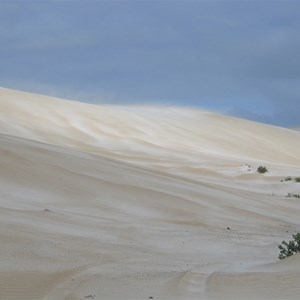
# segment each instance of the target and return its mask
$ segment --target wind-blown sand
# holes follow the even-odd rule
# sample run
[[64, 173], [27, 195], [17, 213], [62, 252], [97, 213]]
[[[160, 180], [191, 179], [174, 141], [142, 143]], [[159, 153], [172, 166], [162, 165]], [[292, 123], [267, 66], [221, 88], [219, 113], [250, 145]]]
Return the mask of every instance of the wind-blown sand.
[[[287, 176], [300, 176], [300, 132], [188, 108], [140, 106], [91, 105], [6, 89], [0, 89], [0, 215], [0, 299], [152, 299], [292, 299], [299, 299], [300, 256], [296, 255], [282, 261], [278, 261], [278, 244], [300, 230], [300, 199], [285, 197], [288, 192], [300, 194], [300, 184], [292, 181], [281, 181]], [[265, 165], [269, 171], [265, 176], [256, 172], [258, 165]]]

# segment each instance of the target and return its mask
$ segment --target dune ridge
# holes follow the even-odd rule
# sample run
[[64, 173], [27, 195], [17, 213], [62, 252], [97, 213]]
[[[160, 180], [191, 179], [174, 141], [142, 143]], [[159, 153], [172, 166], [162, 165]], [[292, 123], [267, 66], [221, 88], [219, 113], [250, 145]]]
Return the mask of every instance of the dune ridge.
[[[153, 299], [263, 299], [298, 299], [300, 289], [298, 285], [300, 256], [295, 256], [283, 261], [277, 261], [277, 245], [284, 239], [289, 239], [291, 234], [300, 230], [300, 203], [297, 199], [284, 197], [289, 192], [300, 193], [300, 185], [292, 181], [281, 181], [286, 176], [300, 176], [300, 135], [296, 131], [248, 121], [190, 108], [144, 106], [93, 105], [1, 88], [0, 93], [0, 171], [1, 184], [0, 222], [1, 246], [0, 253], [0, 299]], [[260, 164], [266, 165], [270, 172], [262, 176], [255, 171]]]
[[262, 160], [289, 164], [300, 163], [298, 152], [294, 149], [299, 146], [299, 137], [294, 131], [199, 110], [189, 108], [175, 107], [96, 105], [62, 100], [55, 98], [5, 89], [1, 89], [1, 132], [7, 134], [40, 141], [61, 146], [73, 147], [90, 152], [102, 154], [112, 153], [116, 156], [121, 155], [128, 156], [134, 161], [136, 155], [150, 152], [153, 158], [164, 159], [162, 151], [168, 152], [177, 151], [180, 157], [184, 153], [191, 155], [204, 155], [254, 160]]
[[300, 131], [300, 126], [296, 126], [294, 127], [290, 128], [297, 131]]

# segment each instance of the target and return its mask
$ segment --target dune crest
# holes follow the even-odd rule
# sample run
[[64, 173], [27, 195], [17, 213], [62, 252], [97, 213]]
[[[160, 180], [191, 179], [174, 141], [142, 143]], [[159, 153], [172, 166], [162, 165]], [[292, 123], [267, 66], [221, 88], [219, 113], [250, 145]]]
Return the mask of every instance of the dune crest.
[[[292, 234], [300, 230], [300, 203], [298, 199], [285, 197], [288, 192], [300, 194], [300, 183], [284, 180], [285, 176], [300, 177], [300, 135], [296, 131], [257, 123], [190, 108], [146, 106], [94, 105], [64, 100], [1, 88], [0, 93], [0, 181], [1, 188], [0, 216], [0, 299], [134, 299], [269, 299], [299, 299], [299, 255], [278, 262], [278, 245], [283, 239], [288, 240]], [[267, 165], [268, 174], [258, 174], [256, 170], [259, 165]]]
[[160, 161], [170, 155], [184, 156], [184, 154], [192, 156], [210, 156], [223, 159], [263, 160], [278, 163], [294, 164], [295, 162], [300, 163], [298, 152], [299, 144], [299, 137], [294, 131], [199, 110], [179, 107], [101, 105], [95, 105], [58, 99], [51, 97], [15, 91], [7, 89], [0, 89], [1, 133], [31, 139], [61, 146], [73, 147], [89, 152], [114, 156], [120, 159], [135, 161], [139, 159], [139, 155], [150, 154], [154, 160]]

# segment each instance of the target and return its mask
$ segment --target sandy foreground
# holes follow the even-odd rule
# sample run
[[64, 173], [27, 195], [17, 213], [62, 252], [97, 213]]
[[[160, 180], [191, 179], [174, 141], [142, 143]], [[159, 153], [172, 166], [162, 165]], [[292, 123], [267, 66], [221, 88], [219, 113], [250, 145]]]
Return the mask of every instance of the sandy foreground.
[[[285, 197], [288, 193], [300, 193], [300, 184], [293, 181], [282, 181], [286, 176], [300, 177], [300, 132], [188, 108], [148, 106], [135, 106], [91, 105], [6, 89], [0, 90], [0, 299], [48, 299], [129, 299], [216, 299], [299, 300], [300, 288], [300, 255], [295, 255], [282, 261], [278, 261], [278, 244], [300, 230], [300, 199]], [[265, 165], [270, 171], [264, 175], [256, 173], [258, 165]]]

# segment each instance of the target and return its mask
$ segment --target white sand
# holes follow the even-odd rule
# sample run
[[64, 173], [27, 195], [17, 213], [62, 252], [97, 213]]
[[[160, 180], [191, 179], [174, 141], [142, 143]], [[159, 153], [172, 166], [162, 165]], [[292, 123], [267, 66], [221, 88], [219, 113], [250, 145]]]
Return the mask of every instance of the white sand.
[[[4, 89], [0, 89], [0, 215], [0, 299], [105, 299], [214, 299], [299, 299], [300, 255], [278, 262], [278, 244], [300, 230], [300, 199], [284, 197], [288, 192], [300, 193], [300, 185], [292, 181], [280, 182], [287, 176], [300, 176], [300, 132], [289, 130], [193, 109], [149, 106], [97, 106]], [[256, 172], [258, 165], [266, 165], [270, 173], [263, 175]]]

